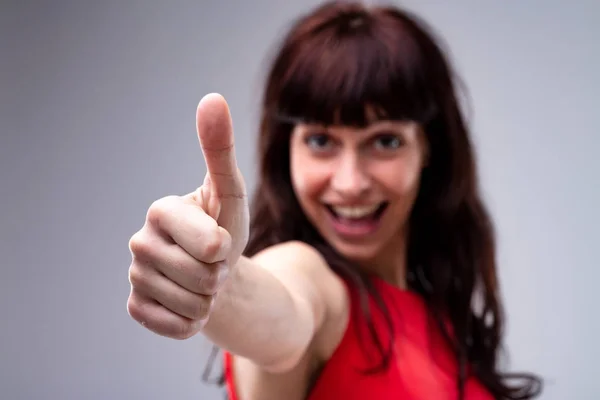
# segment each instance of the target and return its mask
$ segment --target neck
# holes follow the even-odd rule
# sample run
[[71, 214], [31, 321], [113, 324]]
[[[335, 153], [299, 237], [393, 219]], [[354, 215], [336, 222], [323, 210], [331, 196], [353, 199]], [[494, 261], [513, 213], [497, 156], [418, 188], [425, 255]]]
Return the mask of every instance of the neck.
[[369, 261], [368, 265], [368, 269], [377, 275], [378, 277], [394, 286], [403, 289], [407, 289], [407, 282], [406, 278], [407, 264], [406, 257], [407, 259], [406, 243], [405, 236], [403, 235], [396, 241], [390, 242], [390, 244], [380, 252], [377, 258]]

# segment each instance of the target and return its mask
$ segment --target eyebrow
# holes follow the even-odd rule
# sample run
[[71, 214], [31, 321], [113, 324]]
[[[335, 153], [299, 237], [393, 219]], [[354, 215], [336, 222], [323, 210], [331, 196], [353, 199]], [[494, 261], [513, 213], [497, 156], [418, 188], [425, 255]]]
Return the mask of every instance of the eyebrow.
[[[381, 120], [380, 120], [379, 121], [375, 121], [364, 127], [347, 127], [352, 128], [362, 131], [363, 134], [370, 135], [381, 133], [382, 130], [386, 130], [391, 131], [388, 133], [409, 134], [414, 130], [412, 121]], [[302, 121], [297, 123], [294, 129], [300, 128], [300, 132], [303, 134], [308, 134], [315, 133], [319, 131], [323, 131], [320, 133], [332, 132], [332, 128], [340, 128], [340, 126], [334, 125], [323, 125], [325, 124], [306, 122]]]

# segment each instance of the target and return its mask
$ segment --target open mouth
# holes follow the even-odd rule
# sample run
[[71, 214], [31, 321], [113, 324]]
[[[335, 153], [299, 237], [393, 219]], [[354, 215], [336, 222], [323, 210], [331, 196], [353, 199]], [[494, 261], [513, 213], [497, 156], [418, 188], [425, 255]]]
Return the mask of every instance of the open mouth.
[[325, 205], [334, 220], [340, 223], [351, 225], [372, 224], [379, 221], [389, 203], [387, 202], [381, 202], [381, 203], [365, 206], [353, 206], [351, 207], [341, 206]]

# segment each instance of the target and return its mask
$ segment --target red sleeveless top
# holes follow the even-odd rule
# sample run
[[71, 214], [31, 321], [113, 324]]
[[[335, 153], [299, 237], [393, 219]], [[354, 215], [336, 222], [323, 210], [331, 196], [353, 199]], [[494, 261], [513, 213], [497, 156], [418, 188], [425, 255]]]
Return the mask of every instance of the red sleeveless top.
[[[377, 278], [374, 282], [390, 312], [394, 330], [392, 360], [384, 371], [373, 374], [366, 374], [362, 371], [379, 365], [381, 358], [371, 338], [366, 321], [362, 314], [355, 291], [349, 290], [351, 302], [350, 320], [340, 344], [324, 367], [307, 399], [308, 400], [330, 400], [334, 399], [355, 400], [362, 400], [370, 398], [381, 400], [456, 400], [458, 393], [456, 379], [458, 370], [457, 363], [434, 321], [429, 318], [425, 304], [417, 294], [399, 289]], [[468, 377], [465, 387], [465, 400], [493, 400], [491, 394], [473, 377]], [[389, 346], [390, 340], [386, 321], [371, 298], [370, 309], [374, 325], [384, 346]], [[230, 400], [239, 400], [234, 387], [234, 379], [230, 353], [225, 353], [225, 377], [227, 390]]]

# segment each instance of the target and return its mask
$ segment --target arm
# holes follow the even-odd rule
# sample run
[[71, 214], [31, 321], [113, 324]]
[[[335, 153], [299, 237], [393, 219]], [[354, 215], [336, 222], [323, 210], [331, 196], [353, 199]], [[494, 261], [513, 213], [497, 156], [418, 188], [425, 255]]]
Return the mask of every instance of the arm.
[[251, 259], [242, 257], [219, 293], [207, 324], [203, 329], [203, 334], [216, 344], [232, 353], [252, 361], [259, 367], [270, 372], [282, 372], [291, 369], [301, 360], [315, 336], [320, 331], [326, 317], [341, 313], [335, 309], [343, 308], [345, 292], [342, 283], [329, 268], [321, 256], [312, 248], [302, 243], [291, 242], [268, 248]]
[[253, 369], [278, 373], [292, 370], [303, 358], [326, 355], [336, 331], [330, 328], [346, 310], [344, 286], [315, 250], [301, 243], [288, 243], [270, 248], [250, 260], [240, 256], [248, 240], [249, 217], [245, 184], [236, 163], [231, 119], [226, 102], [219, 95], [208, 95], [201, 100], [197, 110], [197, 130], [207, 167], [204, 184], [196, 191], [183, 196], [167, 196], [153, 203], [149, 210], [143, 227], [132, 236], [129, 245], [132, 255], [129, 277], [132, 286], [126, 306], [131, 317], [147, 329], [164, 336], [185, 340], [201, 331], [216, 344], [249, 361]]

